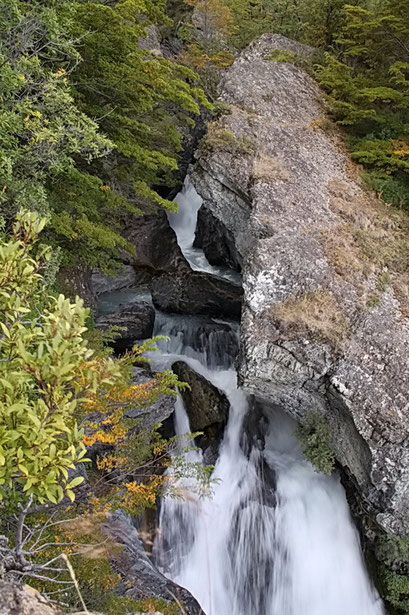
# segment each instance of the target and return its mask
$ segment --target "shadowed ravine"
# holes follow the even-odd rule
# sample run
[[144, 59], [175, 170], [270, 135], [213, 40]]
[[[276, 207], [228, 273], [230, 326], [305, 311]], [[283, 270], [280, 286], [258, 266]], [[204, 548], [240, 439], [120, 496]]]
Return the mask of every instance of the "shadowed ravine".
[[[187, 495], [184, 501], [167, 498], [161, 504], [160, 529], [155, 547], [157, 563], [166, 576], [190, 590], [208, 615], [380, 615], [384, 613], [382, 603], [368, 578], [360, 548], [358, 535], [351, 519], [343, 488], [337, 475], [327, 477], [316, 472], [300, 453], [294, 431], [294, 422], [279, 409], [264, 408], [264, 437], [256, 437], [243, 427], [250, 402], [245, 393], [237, 388], [236, 375], [229, 356], [223, 357], [223, 343], [215, 344], [215, 350], [201, 353], [192, 350], [183, 340], [182, 329], [191, 326], [188, 319], [181, 320], [175, 330], [174, 318], [157, 318], [156, 333], [167, 334], [172, 338], [163, 347], [163, 353], [156, 366], [162, 368], [182, 359], [226, 394], [231, 404], [230, 414], [214, 473], [215, 482], [212, 496], [199, 499], [186, 478], [183, 486]], [[170, 217], [170, 222], [177, 234], [179, 243], [192, 266], [221, 276], [223, 271], [213, 270], [202, 254], [192, 248], [196, 219], [191, 207], [193, 202], [196, 213], [200, 202], [193, 188], [188, 183], [179, 199], [180, 214]], [[189, 422], [181, 397], [176, 404], [175, 429], [180, 435], [189, 431]], [[194, 461], [201, 460], [201, 452], [188, 452]]]

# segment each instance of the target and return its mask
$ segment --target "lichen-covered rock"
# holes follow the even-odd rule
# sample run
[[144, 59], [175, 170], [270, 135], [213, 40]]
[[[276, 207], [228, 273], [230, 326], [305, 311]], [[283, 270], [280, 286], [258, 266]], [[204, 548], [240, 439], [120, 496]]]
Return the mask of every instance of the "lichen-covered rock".
[[52, 605], [42, 596], [37, 591], [26, 585], [20, 585], [16, 583], [3, 580], [0, 580], [0, 615], [61, 615], [61, 611]]
[[409, 326], [407, 257], [409, 225], [404, 215], [389, 208], [361, 186], [358, 170], [352, 165], [337, 131], [327, 119], [317, 84], [304, 71], [291, 64], [268, 60], [272, 50], [283, 49], [307, 55], [312, 51], [275, 35], [265, 35], [246, 50], [228, 71], [221, 88], [221, 100], [229, 106], [229, 113], [211, 125], [200, 149], [192, 180], [204, 201], [204, 206], [234, 237], [237, 250], [244, 263], [244, 301], [239, 372], [242, 385], [249, 392], [281, 406], [301, 422], [311, 411], [325, 415], [331, 428], [335, 453], [377, 520], [388, 532], [409, 532], [409, 407], [408, 396]]

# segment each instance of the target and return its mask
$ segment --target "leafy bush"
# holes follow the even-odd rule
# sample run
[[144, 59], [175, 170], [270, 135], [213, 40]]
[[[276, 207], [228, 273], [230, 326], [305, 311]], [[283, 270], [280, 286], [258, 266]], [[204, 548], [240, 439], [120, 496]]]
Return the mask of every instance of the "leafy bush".
[[330, 446], [331, 436], [329, 427], [325, 418], [318, 414], [311, 412], [305, 418], [303, 422], [297, 429], [297, 433], [301, 446], [302, 450], [308, 461], [319, 471], [325, 474], [329, 475], [333, 472], [335, 465], [335, 455]]

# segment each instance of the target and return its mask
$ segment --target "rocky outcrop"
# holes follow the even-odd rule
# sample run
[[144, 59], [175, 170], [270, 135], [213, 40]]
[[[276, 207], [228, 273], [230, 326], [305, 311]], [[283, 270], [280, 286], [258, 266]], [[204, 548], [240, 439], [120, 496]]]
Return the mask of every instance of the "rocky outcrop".
[[124, 350], [132, 347], [136, 342], [152, 337], [155, 318], [155, 310], [149, 303], [143, 302], [137, 302], [125, 305], [121, 305], [115, 312], [99, 317], [96, 321], [96, 327], [102, 330], [106, 330], [113, 326], [118, 327], [119, 336], [115, 340], [114, 345], [117, 350]]
[[174, 604], [176, 599], [181, 604], [186, 615], [204, 615], [199, 605], [188, 590], [177, 585], [162, 575], [152, 563], [146, 553], [142, 542], [129, 517], [122, 511], [111, 513], [109, 521], [103, 530], [119, 544], [125, 546], [119, 564], [119, 569], [125, 572], [122, 583], [114, 590], [119, 594], [135, 600], [141, 600], [149, 598], [159, 598], [170, 604]]
[[12, 582], [0, 580], [0, 615], [61, 615], [61, 611], [52, 605], [43, 597], [37, 591], [26, 585], [22, 585]]
[[241, 313], [242, 291], [241, 287], [235, 285], [221, 278], [196, 271], [191, 271], [180, 274], [165, 274], [153, 280], [151, 287], [153, 303], [157, 309], [167, 312], [178, 314], [202, 315], [218, 316], [232, 318], [239, 318]]
[[243, 263], [244, 302], [239, 372], [242, 385], [249, 392], [281, 406], [301, 422], [310, 412], [324, 414], [331, 428], [335, 454], [378, 523], [389, 532], [409, 532], [409, 441], [408, 383], [409, 340], [407, 258], [407, 218], [389, 208], [360, 185], [359, 174], [346, 153], [339, 134], [327, 118], [316, 83], [297, 66], [268, 59], [273, 50], [284, 49], [307, 54], [312, 51], [275, 35], [266, 35], [247, 49], [229, 69], [222, 85], [221, 98], [230, 111], [210, 127], [200, 150], [192, 179], [208, 210], [234, 238], [237, 252]]

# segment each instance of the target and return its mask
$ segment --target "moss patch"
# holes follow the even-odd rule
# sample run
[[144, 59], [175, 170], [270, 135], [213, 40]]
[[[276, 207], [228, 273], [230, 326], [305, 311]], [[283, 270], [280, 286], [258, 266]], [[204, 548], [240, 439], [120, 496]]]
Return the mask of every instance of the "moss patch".
[[226, 151], [234, 155], [250, 155], [255, 153], [256, 146], [253, 140], [246, 135], [237, 136], [232, 132], [222, 128], [213, 122], [209, 127], [208, 131], [202, 142], [202, 148], [208, 152], [214, 152], [219, 150]]
[[329, 476], [333, 472], [335, 465], [335, 455], [330, 446], [331, 436], [330, 430], [325, 418], [317, 413], [311, 412], [306, 417], [302, 425], [298, 426], [297, 431], [297, 435], [303, 452], [308, 461], [319, 471]]

